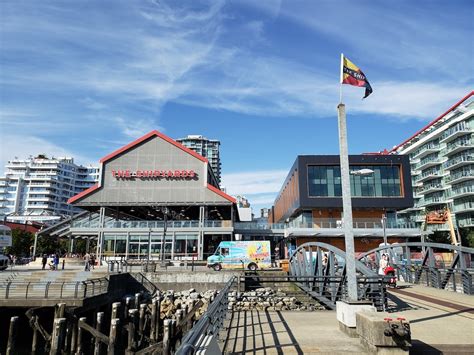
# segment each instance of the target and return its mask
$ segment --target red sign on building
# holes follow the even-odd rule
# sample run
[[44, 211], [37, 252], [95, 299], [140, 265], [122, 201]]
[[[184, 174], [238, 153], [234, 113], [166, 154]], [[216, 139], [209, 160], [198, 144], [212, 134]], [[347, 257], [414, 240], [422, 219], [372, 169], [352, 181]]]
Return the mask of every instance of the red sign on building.
[[196, 173], [192, 170], [138, 170], [134, 171], [130, 170], [112, 170], [112, 174], [115, 178], [119, 179], [150, 178], [159, 178], [176, 179], [183, 178], [190, 179], [195, 177]]

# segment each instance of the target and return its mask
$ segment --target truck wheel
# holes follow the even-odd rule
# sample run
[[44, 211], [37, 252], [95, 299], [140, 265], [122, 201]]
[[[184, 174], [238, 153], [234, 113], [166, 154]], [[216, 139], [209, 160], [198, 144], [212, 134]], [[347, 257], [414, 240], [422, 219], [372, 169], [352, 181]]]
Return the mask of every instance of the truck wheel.
[[221, 264], [215, 264], [213, 267], [214, 270], [216, 271], [220, 271], [222, 268]]
[[258, 267], [255, 263], [251, 263], [248, 265], [248, 269], [251, 271], [256, 271]]

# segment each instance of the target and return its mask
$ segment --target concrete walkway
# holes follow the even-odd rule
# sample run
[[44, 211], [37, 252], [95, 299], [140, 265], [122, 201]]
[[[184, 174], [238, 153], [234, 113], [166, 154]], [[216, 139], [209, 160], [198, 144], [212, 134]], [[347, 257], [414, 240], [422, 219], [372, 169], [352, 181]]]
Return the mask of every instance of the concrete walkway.
[[274, 311], [241, 311], [233, 313], [221, 335], [222, 340], [220, 345], [226, 354], [343, 354], [359, 354], [364, 353], [364, 349], [359, 343], [359, 339], [349, 337], [339, 330], [335, 311], [308, 312]]

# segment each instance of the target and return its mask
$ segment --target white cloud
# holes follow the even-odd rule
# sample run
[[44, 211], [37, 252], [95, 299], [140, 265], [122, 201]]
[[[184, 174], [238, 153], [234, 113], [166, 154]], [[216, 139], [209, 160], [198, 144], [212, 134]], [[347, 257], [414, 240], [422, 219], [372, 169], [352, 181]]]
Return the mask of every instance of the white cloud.
[[136, 139], [146, 134], [153, 130], [165, 131], [164, 129], [156, 124], [153, 119], [140, 119], [128, 118], [126, 119], [122, 117], [116, 117], [111, 120], [118, 126], [118, 127], [123, 135], [131, 138]]
[[280, 189], [288, 173], [286, 170], [268, 170], [266, 171], [261, 171], [247, 172], [223, 174], [222, 177], [222, 186], [225, 186], [228, 194], [235, 195], [242, 195], [249, 198], [249, 195], [267, 193], [277, 193]]

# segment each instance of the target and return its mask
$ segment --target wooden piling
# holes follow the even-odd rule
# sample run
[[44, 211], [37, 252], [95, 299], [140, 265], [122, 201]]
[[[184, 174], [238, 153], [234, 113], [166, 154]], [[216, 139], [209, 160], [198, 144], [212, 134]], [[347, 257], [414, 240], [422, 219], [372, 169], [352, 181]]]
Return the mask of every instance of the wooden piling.
[[17, 338], [19, 326], [19, 317], [17, 316], [13, 316], [15, 317], [11, 317], [10, 322], [8, 338], [6, 353], [6, 355], [13, 355], [17, 354]]
[[115, 319], [120, 318], [120, 311], [121, 303], [119, 302], [116, 302], [112, 303], [111, 319]]
[[[77, 332], [77, 346], [76, 355], [83, 355], [84, 353], [83, 343], [84, 339], [83, 338], [84, 330], [80, 327], [78, 325]], [[82, 317], [79, 319], [79, 323], [84, 322], [84, 324], [87, 320], [87, 318], [86, 317]]]
[[170, 342], [171, 320], [169, 319], [165, 319], [163, 323], [163, 355], [170, 355], [171, 345], [170, 347]]
[[76, 350], [77, 346], [78, 327], [76, 317], [74, 317], [71, 323], [71, 337], [70, 350], [70, 354], [74, 354]]
[[119, 331], [120, 319], [116, 318], [115, 318], [111, 320], [111, 323], [109, 335], [109, 342], [107, 355], [115, 355], [118, 349], [117, 345], [118, 343], [118, 337]]
[[64, 316], [66, 305], [65, 303], [57, 303], [54, 310], [54, 318], [64, 318]]
[[[157, 341], [157, 336], [158, 338], [157, 331], [157, 302], [155, 299], [152, 301], [151, 308], [151, 312], [150, 331], [150, 341], [153, 343]], [[158, 319], [159, 317], [159, 312], [158, 314]]]
[[130, 308], [131, 310], [131, 305], [132, 299], [131, 297], [126, 297], [125, 301], [124, 314], [123, 319], [128, 319], [129, 313]]
[[145, 324], [145, 320], [146, 314], [147, 304], [141, 304], [139, 310], [139, 334], [142, 336], [144, 332]]
[[[104, 317], [104, 312], [98, 312], [96, 315], [96, 329], [98, 332], [102, 332]], [[101, 342], [99, 338], [97, 337], [95, 337], [94, 351], [94, 355], [100, 355], [101, 351]]]
[[139, 309], [140, 304], [141, 300], [141, 293], [135, 293], [135, 307], [133, 308], [138, 309]]
[[[32, 355], [35, 355], [37, 351], [38, 347], [38, 331], [36, 327], [33, 327], [32, 331], [33, 331], [32, 341], [31, 352]], [[33, 316], [32, 319], [33, 324], [36, 320], [37, 322], [37, 316]]]
[[134, 354], [134, 352], [136, 348], [136, 339], [135, 335], [136, 329], [136, 325], [138, 314], [138, 310], [136, 309], [130, 309], [129, 312], [128, 334], [128, 340], [127, 345], [126, 354]]
[[50, 355], [60, 355], [62, 352], [62, 350], [64, 343], [66, 328], [66, 319], [64, 318], [56, 318], [55, 320], [54, 318], [53, 330], [51, 338], [51, 346]]

